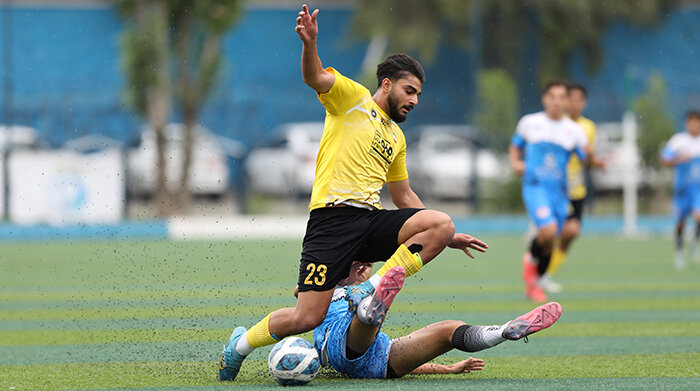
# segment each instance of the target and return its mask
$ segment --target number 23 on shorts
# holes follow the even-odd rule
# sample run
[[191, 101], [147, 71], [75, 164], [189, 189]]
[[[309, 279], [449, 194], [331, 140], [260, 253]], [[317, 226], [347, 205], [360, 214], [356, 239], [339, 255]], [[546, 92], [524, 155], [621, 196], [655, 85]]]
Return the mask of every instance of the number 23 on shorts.
[[306, 271], [310, 271], [304, 281], [304, 285], [314, 285], [321, 286], [325, 283], [326, 279], [327, 266], [323, 264], [317, 265], [313, 263], [309, 263], [306, 267]]

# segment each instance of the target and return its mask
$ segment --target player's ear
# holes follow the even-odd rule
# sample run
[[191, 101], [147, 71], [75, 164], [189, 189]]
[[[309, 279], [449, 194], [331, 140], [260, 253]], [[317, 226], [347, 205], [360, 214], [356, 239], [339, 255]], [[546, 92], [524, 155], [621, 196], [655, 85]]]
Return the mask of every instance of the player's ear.
[[385, 78], [382, 80], [381, 87], [384, 93], [388, 94], [391, 89], [392, 85], [392, 81], [388, 78]]

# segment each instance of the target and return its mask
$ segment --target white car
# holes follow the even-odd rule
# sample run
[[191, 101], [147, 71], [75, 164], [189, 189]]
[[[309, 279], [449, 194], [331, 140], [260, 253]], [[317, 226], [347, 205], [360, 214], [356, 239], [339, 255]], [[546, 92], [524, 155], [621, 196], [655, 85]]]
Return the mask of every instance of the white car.
[[43, 143], [36, 129], [28, 126], [20, 125], [6, 125], [0, 124], [0, 150], [9, 150], [19, 148], [37, 148], [41, 147]]
[[[228, 139], [224, 142], [204, 126], [196, 125], [194, 129], [194, 140], [188, 187], [193, 194], [221, 195], [227, 191], [229, 186], [229, 175], [228, 156], [234, 154], [231, 150], [240, 150], [241, 154], [244, 148], [238, 141]], [[134, 195], [149, 195], [155, 192], [157, 181], [157, 173], [156, 168], [157, 158], [156, 135], [154, 129], [148, 128], [141, 134], [140, 145], [127, 153], [128, 179], [128, 191]], [[171, 191], [178, 187], [183, 168], [184, 150], [183, 146], [184, 138], [184, 124], [168, 124], [165, 128], [166, 145], [165, 149], [166, 171], [166, 185]], [[233, 147], [224, 148], [233, 144]]]
[[278, 196], [299, 195], [309, 195], [312, 189], [319, 146], [324, 127], [324, 122], [309, 122], [307, 123], [292, 123], [280, 125], [277, 130], [277, 136], [269, 143], [250, 152], [245, 163], [247, 178], [249, 182], [249, 189], [254, 192]]
[[407, 153], [407, 166], [411, 185], [421, 197], [448, 199], [466, 199], [469, 195], [471, 184], [471, 179], [474, 172], [479, 181], [488, 180], [505, 183], [512, 175], [506, 154], [498, 154], [491, 150], [484, 148], [477, 148], [474, 144], [474, 140], [479, 138], [479, 132], [476, 128], [465, 125], [427, 125], [420, 127], [417, 131], [417, 138], [412, 141], [408, 140]]

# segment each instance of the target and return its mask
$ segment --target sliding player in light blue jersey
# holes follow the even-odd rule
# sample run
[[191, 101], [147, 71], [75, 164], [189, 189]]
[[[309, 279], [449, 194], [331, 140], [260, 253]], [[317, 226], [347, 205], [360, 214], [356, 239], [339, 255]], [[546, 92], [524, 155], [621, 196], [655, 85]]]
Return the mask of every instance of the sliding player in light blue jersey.
[[554, 246], [568, 215], [570, 203], [567, 192], [567, 164], [573, 152], [583, 161], [587, 160], [587, 140], [583, 128], [564, 114], [568, 96], [567, 85], [564, 81], [555, 80], [548, 83], [543, 90], [542, 99], [544, 111], [526, 115], [519, 122], [509, 148], [510, 163], [515, 172], [522, 177], [522, 196], [528, 213], [537, 228], [537, 236], [532, 240], [530, 248], [523, 256], [523, 276], [526, 286], [526, 296], [533, 301], [542, 302], [547, 300], [546, 294], [536, 282], [547, 270]]
[[700, 111], [689, 111], [685, 118], [685, 132], [677, 133], [668, 141], [661, 154], [661, 163], [666, 166], [675, 166], [674, 194], [672, 208], [672, 213], [676, 221], [675, 239], [676, 245], [675, 267], [679, 270], [685, 269], [687, 264], [683, 246], [683, 236], [685, 221], [688, 215], [692, 213], [697, 225], [691, 245], [691, 253], [694, 259], [698, 261], [697, 244], [700, 231]]
[[314, 341], [324, 366], [332, 366], [335, 370], [352, 378], [371, 378], [380, 379], [401, 377], [407, 374], [448, 374], [467, 373], [484, 368], [483, 360], [471, 357], [450, 365], [428, 363], [433, 359], [454, 349], [470, 352], [475, 352], [495, 346], [507, 340], [518, 340], [552, 325], [561, 316], [562, 306], [554, 302], [542, 305], [523, 315], [502, 325], [487, 326], [469, 325], [462, 321], [448, 320], [432, 324], [405, 336], [391, 339], [380, 330], [392, 302], [403, 285], [406, 271], [400, 266], [396, 266], [385, 273], [372, 296], [367, 296], [358, 303], [351, 300], [348, 294], [369, 278], [371, 263], [353, 262], [348, 278], [340, 282], [333, 295], [333, 299], [323, 323], [314, 330]]

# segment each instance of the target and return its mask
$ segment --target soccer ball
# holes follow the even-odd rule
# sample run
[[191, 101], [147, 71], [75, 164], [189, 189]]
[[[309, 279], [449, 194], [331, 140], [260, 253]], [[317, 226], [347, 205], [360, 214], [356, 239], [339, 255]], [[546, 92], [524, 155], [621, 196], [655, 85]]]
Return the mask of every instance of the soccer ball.
[[317, 352], [311, 343], [302, 338], [296, 337], [290, 337], [284, 339], [276, 344], [272, 349], [268, 358], [268, 367], [273, 378], [280, 384], [284, 386], [289, 386], [304, 385], [311, 381], [316, 375], [320, 366], [320, 360]]

